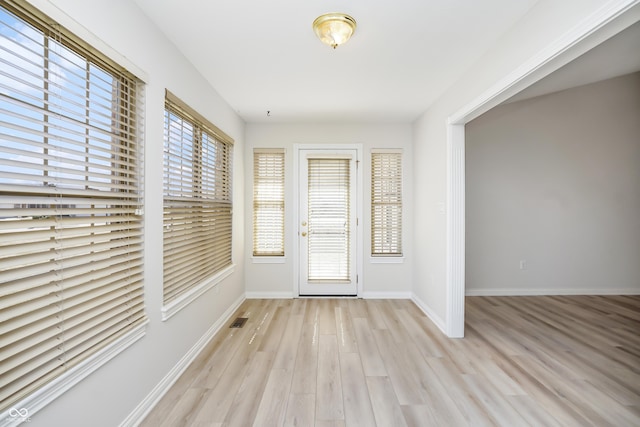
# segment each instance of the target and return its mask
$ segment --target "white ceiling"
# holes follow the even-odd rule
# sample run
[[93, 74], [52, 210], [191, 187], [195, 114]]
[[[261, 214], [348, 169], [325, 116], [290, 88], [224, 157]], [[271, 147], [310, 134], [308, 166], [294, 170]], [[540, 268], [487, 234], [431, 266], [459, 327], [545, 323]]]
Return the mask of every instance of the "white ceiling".
[[[246, 122], [412, 122], [451, 85], [505, 32], [526, 13], [536, 0], [218, 0], [134, 0], [149, 18], [156, 23], [230, 105]], [[328, 12], [344, 12], [354, 17], [359, 25], [351, 41], [335, 50], [321, 43], [314, 35], [311, 25], [315, 17]]]

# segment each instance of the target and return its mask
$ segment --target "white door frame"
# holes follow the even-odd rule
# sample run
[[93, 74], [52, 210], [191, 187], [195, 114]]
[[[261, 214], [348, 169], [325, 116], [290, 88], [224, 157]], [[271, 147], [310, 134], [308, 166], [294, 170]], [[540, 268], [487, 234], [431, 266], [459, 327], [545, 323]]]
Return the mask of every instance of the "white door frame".
[[361, 296], [363, 292], [363, 261], [364, 257], [363, 220], [363, 206], [364, 202], [363, 185], [363, 167], [362, 163], [363, 155], [363, 144], [320, 144], [294, 144], [293, 149], [293, 165], [295, 205], [293, 215], [293, 221], [291, 225], [295, 242], [292, 246], [293, 272], [293, 295], [299, 297], [299, 277], [300, 272], [299, 267], [299, 246], [298, 225], [300, 222], [300, 215], [298, 210], [300, 193], [299, 176], [299, 156], [301, 150], [356, 150], [356, 202], [355, 213], [357, 218], [356, 235], [356, 244], [355, 271], [357, 279], [357, 296]]
[[517, 93], [534, 83], [636, 22], [640, 19], [640, 0], [615, 0], [611, 1], [529, 60], [470, 103], [449, 116], [447, 126], [447, 156], [446, 271], [446, 335], [453, 338], [464, 337], [465, 300], [465, 124], [496, 106]]

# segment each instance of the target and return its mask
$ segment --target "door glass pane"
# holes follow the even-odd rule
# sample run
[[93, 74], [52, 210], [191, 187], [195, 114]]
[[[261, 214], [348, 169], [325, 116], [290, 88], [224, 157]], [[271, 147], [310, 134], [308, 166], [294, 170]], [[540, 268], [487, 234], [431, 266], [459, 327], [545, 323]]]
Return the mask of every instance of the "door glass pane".
[[315, 281], [350, 282], [350, 166], [350, 159], [308, 159], [308, 281]]

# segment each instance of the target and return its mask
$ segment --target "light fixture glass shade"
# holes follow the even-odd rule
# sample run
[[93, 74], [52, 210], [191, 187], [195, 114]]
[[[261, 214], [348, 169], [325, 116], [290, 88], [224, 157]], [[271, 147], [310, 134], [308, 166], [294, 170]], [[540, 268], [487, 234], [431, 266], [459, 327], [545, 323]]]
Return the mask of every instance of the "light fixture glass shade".
[[348, 15], [341, 13], [329, 13], [320, 16], [314, 20], [313, 25], [312, 24], [314, 31], [322, 42], [333, 47], [334, 49], [339, 45], [346, 43], [350, 38], [354, 32], [356, 27], [356, 23], [355, 19]]

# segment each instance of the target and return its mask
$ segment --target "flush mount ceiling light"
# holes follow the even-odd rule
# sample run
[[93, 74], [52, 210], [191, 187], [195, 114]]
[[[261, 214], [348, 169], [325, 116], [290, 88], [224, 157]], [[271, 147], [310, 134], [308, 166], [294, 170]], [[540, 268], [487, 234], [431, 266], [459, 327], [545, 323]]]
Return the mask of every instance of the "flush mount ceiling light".
[[320, 39], [324, 43], [335, 48], [339, 45], [346, 43], [350, 38], [354, 32], [356, 27], [356, 23], [355, 19], [348, 15], [341, 13], [330, 13], [319, 16], [315, 19], [312, 26], [316, 34]]

